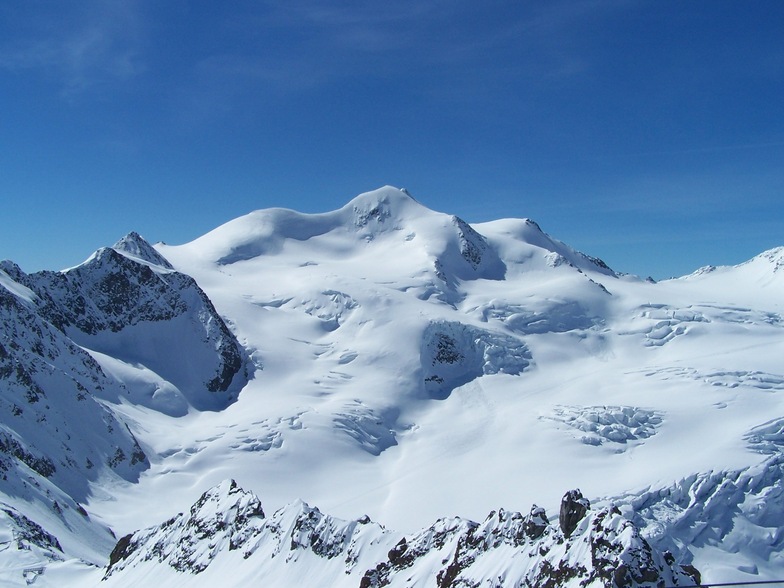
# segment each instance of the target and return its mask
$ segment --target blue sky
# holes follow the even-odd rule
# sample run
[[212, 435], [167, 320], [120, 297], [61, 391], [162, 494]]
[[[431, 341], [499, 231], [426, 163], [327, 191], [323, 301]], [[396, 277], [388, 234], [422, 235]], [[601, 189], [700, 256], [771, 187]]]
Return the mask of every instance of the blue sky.
[[405, 187], [424, 205], [476, 222], [505, 217], [532, 217], [550, 234], [587, 253], [603, 258], [616, 270], [660, 278], [687, 273], [702, 265], [736, 264], [784, 240], [784, 2], [586, 0], [537, 2], [434, 0], [387, 2], [319, 2], [314, 0], [213, 2], [105, 0], [33, 1], [0, 3], [0, 257], [15, 260], [26, 271], [67, 268], [134, 229], [151, 241], [184, 243], [231, 219], [255, 209], [280, 206], [311, 213], [333, 210], [362, 192], [387, 184]]

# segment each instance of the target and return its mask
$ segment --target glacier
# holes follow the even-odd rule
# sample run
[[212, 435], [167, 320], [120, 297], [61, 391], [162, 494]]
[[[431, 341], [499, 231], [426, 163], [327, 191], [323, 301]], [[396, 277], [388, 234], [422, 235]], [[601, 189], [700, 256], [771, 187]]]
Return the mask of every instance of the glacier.
[[[251, 212], [183, 245], [150, 244], [134, 232], [67, 271], [26, 274], [11, 261], [0, 262], [0, 580], [8, 586], [130, 585], [152, 581], [167, 586], [263, 581], [280, 586], [313, 583], [354, 586], [680, 585], [782, 579], [784, 544], [782, 482], [784, 248], [771, 249], [736, 267], [703, 267], [691, 274], [657, 283], [619, 272], [553, 238], [531, 219], [507, 219], [475, 224], [427, 208], [405, 191], [388, 186], [358, 196], [332, 213], [306, 214], [279, 208]], [[571, 535], [558, 522], [564, 493], [579, 488], [587, 506]]]

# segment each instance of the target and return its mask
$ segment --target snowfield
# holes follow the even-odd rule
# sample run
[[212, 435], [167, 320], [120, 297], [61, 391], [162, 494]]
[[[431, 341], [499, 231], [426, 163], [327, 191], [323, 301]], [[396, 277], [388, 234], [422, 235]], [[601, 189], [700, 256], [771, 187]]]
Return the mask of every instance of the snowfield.
[[[784, 579], [784, 247], [768, 251], [737, 267], [702, 268], [689, 276], [655, 283], [619, 273], [547, 235], [530, 219], [507, 219], [474, 225], [424, 207], [403, 190], [386, 187], [361, 195], [337, 211], [312, 216], [278, 208], [253, 212], [184, 245], [149, 245], [135, 233], [70, 270], [27, 275], [8, 261], [0, 265], [0, 402], [0, 584], [37, 586], [240, 585], [253, 581], [276, 585], [392, 586], [531, 585], [689, 585], [700, 575], [703, 583]], [[565, 492], [578, 488], [589, 505], [570, 534], [558, 523]], [[117, 447], [128, 458], [111, 463]], [[37, 462], [49, 458], [55, 472]]]

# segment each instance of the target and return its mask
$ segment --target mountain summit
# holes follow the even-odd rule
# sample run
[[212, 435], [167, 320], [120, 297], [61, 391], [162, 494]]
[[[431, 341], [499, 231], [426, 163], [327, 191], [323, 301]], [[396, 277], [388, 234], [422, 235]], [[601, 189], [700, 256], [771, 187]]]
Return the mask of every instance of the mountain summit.
[[321, 214], [304, 214], [285, 209], [259, 210], [229, 222], [182, 248], [161, 248], [168, 255], [178, 256], [178, 251], [212, 261], [220, 265], [231, 265], [263, 257], [304, 254], [330, 260], [338, 260], [376, 253], [381, 256], [394, 255], [398, 261], [411, 259], [411, 271], [426, 269], [447, 273], [441, 276], [443, 280], [459, 277], [468, 279], [479, 277], [497, 279], [503, 276], [504, 266], [493, 250], [487, 246], [486, 240], [461, 219], [427, 209], [406, 192], [390, 187], [359, 195], [339, 210]]
[[112, 249], [136, 260], [144, 262], [167, 269], [173, 270], [174, 269], [169, 262], [154, 249], [145, 239], [135, 232], [131, 232], [112, 246]]

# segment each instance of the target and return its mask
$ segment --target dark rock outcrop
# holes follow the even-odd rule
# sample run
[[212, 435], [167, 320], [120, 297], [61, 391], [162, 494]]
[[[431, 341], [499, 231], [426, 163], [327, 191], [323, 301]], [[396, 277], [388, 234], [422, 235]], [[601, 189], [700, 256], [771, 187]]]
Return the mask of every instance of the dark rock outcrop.
[[590, 503], [578, 489], [569, 491], [563, 498], [560, 506], [559, 521], [560, 528], [565, 537], [569, 537], [575, 529], [577, 525], [585, 516], [590, 507]]
[[[616, 588], [689, 584], [699, 581], [699, 575], [691, 566], [683, 567], [676, 565], [671, 557], [653, 550], [630, 521], [624, 518], [618, 509], [610, 507], [588, 515], [588, 501], [577, 491], [571, 491], [564, 498], [571, 521], [581, 512], [580, 519], [588, 517], [589, 524], [571, 528], [572, 535], [568, 537], [560, 530], [550, 525], [542, 510], [535, 506], [528, 516], [502, 511], [492, 512], [482, 524], [456, 519], [443, 519], [413, 537], [404, 538], [388, 554], [386, 561], [367, 571], [361, 582], [362, 588], [374, 588], [406, 584], [405, 578], [415, 577], [418, 569], [435, 569], [435, 584], [440, 588], [481, 585], [485, 582], [505, 578], [498, 585], [539, 587], [546, 588], [561, 586], [573, 581], [583, 586], [599, 581], [601, 585]], [[486, 577], [487, 569], [497, 570], [499, 576], [491, 578]]]
[[434, 321], [424, 330], [420, 354], [423, 373], [423, 388], [428, 397], [436, 399], [446, 399], [454, 388], [465, 384], [483, 375], [501, 373], [516, 375], [523, 373], [532, 363], [532, 356], [529, 349], [521, 339], [504, 333], [478, 328], [464, 323], [449, 321]]
[[266, 518], [260, 502], [256, 496], [239, 488], [234, 480], [227, 480], [203, 494], [185, 514], [180, 514], [158, 526], [139, 531], [120, 540], [116, 546], [105, 576], [123, 575], [137, 566], [152, 563], [169, 566], [181, 572], [197, 574], [204, 572], [216, 558], [227, 552], [238, 551], [245, 560], [256, 556], [258, 561], [284, 554], [277, 561], [284, 563], [294, 562], [302, 554], [333, 561], [345, 575], [352, 572], [358, 559], [360, 546], [389, 533], [366, 517], [354, 521], [342, 521], [326, 515], [302, 502], [296, 502]]

